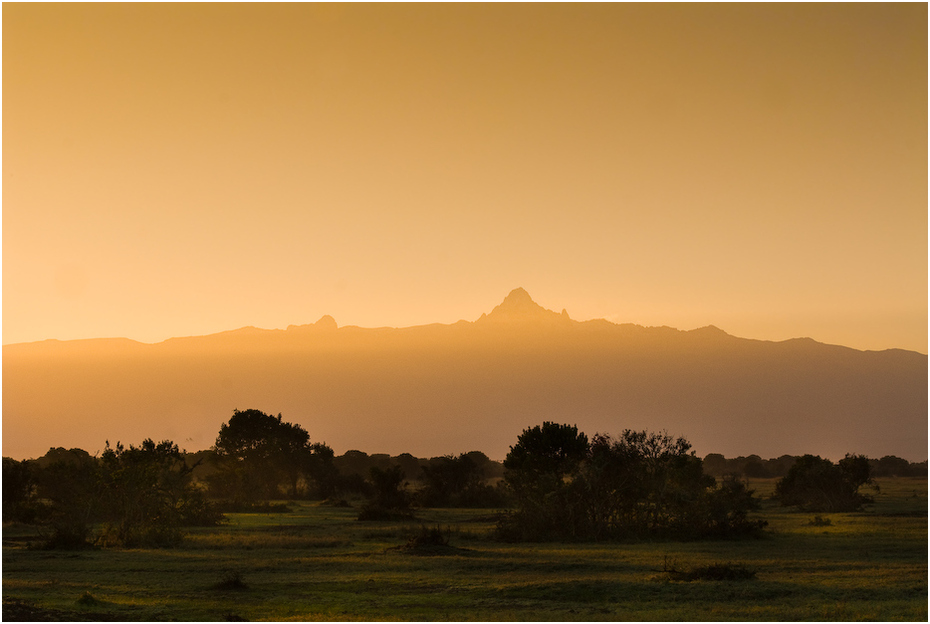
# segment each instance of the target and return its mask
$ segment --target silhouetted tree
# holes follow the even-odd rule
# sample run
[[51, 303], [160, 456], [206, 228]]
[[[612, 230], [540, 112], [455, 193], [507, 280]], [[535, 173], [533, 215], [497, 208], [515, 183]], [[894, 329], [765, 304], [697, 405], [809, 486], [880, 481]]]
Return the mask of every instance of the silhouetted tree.
[[51, 548], [83, 548], [90, 545], [93, 524], [100, 519], [102, 490], [99, 461], [80, 449], [60, 449], [50, 449], [48, 454], [34, 463], [36, 497], [45, 508], [40, 511], [39, 520], [45, 532], [45, 546]]
[[705, 473], [717, 477], [722, 476], [728, 472], [727, 461], [723, 455], [718, 453], [710, 453], [703, 458], [703, 468]]
[[505, 480], [520, 499], [534, 498], [538, 499], [562, 487], [565, 476], [573, 472], [584, 458], [588, 449], [588, 440], [586, 435], [578, 431], [577, 426], [558, 424], [546, 421], [542, 425], [527, 429], [518, 437], [517, 445], [512, 446], [504, 462]]
[[409, 453], [402, 453], [394, 458], [393, 459], [393, 463], [400, 466], [408, 480], [414, 480], [420, 478], [421, 474], [421, 465], [419, 460]]
[[372, 464], [367, 453], [355, 449], [347, 451], [342, 455], [335, 458], [334, 462], [341, 475], [345, 476], [352, 475], [357, 475], [365, 479], [368, 475]]
[[[504, 539], [527, 540], [571, 539], [619, 539], [648, 536], [687, 538], [757, 534], [765, 523], [746, 518], [755, 503], [744, 484], [734, 479], [727, 480], [717, 489], [714, 478], [703, 473], [701, 460], [692, 454], [688, 441], [668, 435], [627, 430], [616, 440], [604, 435], [596, 435], [590, 443], [575, 428], [557, 427], [549, 424], [526, 431], [503, 464], [508, 469], [505, 478], [514, 490], [517, 509], [499, 523], [499, 532]], [[568, 442], [555, 444], [539, 443], [545, 430], [553, 433], [549, 438]]]
[[588, 460], [573, 483], [578, 492], [583, 514], [582, 534], [591, 534], [595, 537], [626, 537], [660, 534], [691, 535], [700, 532], [703, 497], [714, 482], [714, 478], [703, 474], [701, 461], [690, 452], [690, 444], [682, 438], [675, 438], [665, 433], [625, 430], [617, 441], [602, 435], [596, 436], [591, 446]]
[[403, 471], [400, 466], [394, 465], [389, 468], [383, 469], [376, 467], [370, 468], [370, 479], [372, 486], [373, 496], [362, 509], [358, 517], [359, 520], [387, 520], [401, 518], [409, 516], [411, 500], [410, 495], [407, 491]]
[[859, 493], [860, 487], [871, 482], [871, 468], [867, 458], [860, 455], [848, 455], [836, 465], [828, 459], [812, 455], [804, 455], [797, 460], [785, 476], [776, 483], [775, 496], [784, 506], [798, 506], [806, 510], [832, 512], [858, 510], [866, 503], [871, 502], [871, 498]]
[[431, 459], [421, 470], [423, 487], [418, 491], [418, 500], [421, 505], [429, 507], [492, 507], [500, 505], [502, 501], [500, 493], [494, 488], [485, 483], [484, 467], [491, 462], [482, 452], [472, 452], [455, 457], [450, 455]]
[[877, 477], [888, 477], [911, 476], [911, 463], [904, 459], [896, 456], [884, 456], [879, 459], [870, 461], [872, 468], [872, 474]]
[[169, 546], [181, 541], [181, 526], [216, 524], [222, 517], [205, 500], [201, 491], [192, 484], [191, 468], [187, 466], [176, 444], [167, 440], [157, 443], [147, 438], [139, 447], [132, 446], [125, 448], [120, 442], [112, 449], [108, 443], [101, 457], [100, 468], [101, 489], [99, 501], [101, 514], [105, 523], [104, 538], [106, 542], [128, 547], [141, 546]]
[[304, 472], [316, 485], [316, 493], [319, 497], [324, 499], [332, 497], [337, 493], [339, 486], [339, 474], [334, 463], [334, 451], [328, 446], [321, 443], [314, 443], [309, 445], [309, 452], [304, 455]]
[[35, 519], [35, 509], [30, 504], [35, 488], [35, 481], [33, 473], [26, 461], [19, 461], [6, 457], [2, 457], [2, 486], [3, 520], [31, 521]]
[[328, 466], [333, 457], [325, 445], [309, 443], [309, 433], [299, 425], [283, 421], [280, 414], [275, 417], [254, 409], [235, 410], [228, 423], [222, 425], [214, 447], [217, 472], [209, 478], [213, 492], [223, 497], [246, 503], [276, 498], [280, 495], [279, 486], [286, 484], [289, 496], [297, 498], [301, 476], [331, 478], [332, 472]]

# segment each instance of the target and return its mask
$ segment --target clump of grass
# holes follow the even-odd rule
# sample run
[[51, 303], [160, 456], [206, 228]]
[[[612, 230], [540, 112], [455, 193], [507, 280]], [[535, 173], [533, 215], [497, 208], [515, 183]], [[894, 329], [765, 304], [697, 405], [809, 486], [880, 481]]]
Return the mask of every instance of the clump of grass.
[[231, 513], [260, 513], [264, 514], [281, 513], [288, 513], [292, 512], [291, 506], [286, 503], [275, 503], [267, 502], [251, 503], [228, 501], [215, 504], [215, 510], [222, 514]]
[[717, 563], [707, 566], [700, 566], [691, 570], [687, 575], [687, 580], [737, 581], [742, 580], [754, 580], [756, 577], [756, 571], [741, 564], [734, 564], [728, 563], [724, 564]]
[[420, 527], [420, 531], [408, 539], [407, 543], [402, 546], [393, 548], [410, 554], [421, 555], [438, 555], [449, 554], [460, 549], [450, 546], [445, 532], [438, 525], [434, 528]]
[[244, 581], [240, 572], [236, 571], [231, 571], [226, 574], [221, 581], [212, 586], [212, 589], [223, 591], [243, 591], [249, 589], [248, 585]]
[[90, 592], [86, 591], [76, 600], [76, 604], [83, 606], [95, 606], [100, 604], [100, 601], [95, 598]]
[[817, 527], [830, 526], [832, 525], [832, 520], [829, 518], [825, 518], [819, 515], [818, 515], [808, 521], [808, 525]]
[[408, 548], [443, 546], [448, 546], [448, 540], [439, 526], [432, 528], [421, 526], [420, 532], [409, 540], [407, 544]]
[[366, 504], [359, 513], [357, 519], [360, 521], [390, 521], [409, 520], [413, 518], [413, 514], [407, 510], [386, 507], [375, 504]]
[[693, 567], [687, 570], [678, 568], [675, 562], [666, 556], [663, 566], [663, 575], [657, 578], [661, 580], [690, 582], [699, 580], [714, 581], [731, 581], [754, 580], [756, 576], [756, 571], [741, 564], [725, 563], [715, 563], [710, 565]]
[[41, 550], [83, 550], [94, 549], [95, 545], [91, 540], [92, 536], [89, 527], [76, 523], [68, 524], [62, 523], [52, 528], [50, 533], [42, 533], [41, 542], [32, 546]]

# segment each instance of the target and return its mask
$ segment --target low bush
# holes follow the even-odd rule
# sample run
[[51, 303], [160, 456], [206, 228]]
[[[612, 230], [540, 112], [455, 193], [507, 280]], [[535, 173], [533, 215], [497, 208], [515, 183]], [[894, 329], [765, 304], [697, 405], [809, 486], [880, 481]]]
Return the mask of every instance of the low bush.
[[224, 575], [224, 576], [219, 582], [212, 586], [212, 589], [220, 591], [244, 591], [250, 588], [248, 586], [244, 581], [240, 572], [238, 571], [230, 571]]
[[724, 563], [714, 563], [709, 565], [693, 567], [688, 569], [679, 569], [675, 563], [666, 557], [663, 566], [663, 574], [657, 580], [689, 582], [701, 580], [712, 581], [733, 581], [754, 580], [756, 576], [756, 571], [742, 564]]

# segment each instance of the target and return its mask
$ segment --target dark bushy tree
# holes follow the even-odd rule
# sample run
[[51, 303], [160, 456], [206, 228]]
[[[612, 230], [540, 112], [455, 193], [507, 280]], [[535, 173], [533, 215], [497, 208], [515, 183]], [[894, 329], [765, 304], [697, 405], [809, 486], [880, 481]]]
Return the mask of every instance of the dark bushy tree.
[[36, 486], [36, 497], [42, 506], [38, 519], [45, 534], [45, 547], [65, 549], [82, 548], [91, 546], [93, 524], [99, 520], [102, 491], [99, 461], [82, 450], [72, 448], [69, 452], [62, 448], [50, 450], [46, 456], [36, 461], [33, 466]]
[[192, 484], [191, 472], [176, 444], [168, 440], [157, 443], [147, 438], [139, 447], [131, 446], [127, 449], [118, 443], [114, 449], [107, 444], [100, 461], [101, 495], [99, 499], [101, 515], [106, 524], [103, 536], [106, 543], [127, 547], [146, 546], [171, 546], [181, 541], [181, 526], [217, 524], [222, 517], [205, 500], [202, 492]]
[[[604, 435], [596, 435], [589, 445], [576, 428], [557, 428], [549, 424], [524, 432], [534, 445], [526, 445], [522, 435], [504, 464], [508, 471], [505, 477], [513, 489], [517, 509], [500, 523], [499, 530], [504, 539], [525, 540], [578, 539], [625, 539], [650, 536], [689, 538], [757, 533], [765, 524], [748, 520], [747, 513], [755, 505], [751, 494], [741, 482], [731, 479], [717, 489], [713, 478], [703, 473], [701, 460], [692, 454], [688, 441], [667, 435], [627, 430], [616, 440]], [[571, 453], [552, 452], [552, 445], [536, 443], [545, 429], [558, 432], [552, 439], [571, 440]]]
[[389, 520], [410, 517], [411, 498], [406, 486], [404, 471], [400, 466], [395, 465], [385, 469], [374, 467], [370, 468], [370, 479], [372, 486], [373, 496], [363, 507], [358, 517], [359, 520]]
[[[281, 494], [280, 488], [282, 483], [291, 497], [298, 497], [301, 478], [326, 480], [334, 478], [331, 449], [322, 444], [309, 442], [309, 434], [299, 425], [283, 421], [280, 414], [276, 417], [254, 409], [235, 410], [228, 423], [222, 425], [214, 447], [217, 472], [210, 476], [211, 491], [217, 496], [248, 504], [278, 498]], [[321, 492], [332, 488], [332, 484], [316, 482]]]
[[785, 506], [797, 506], [808, 511], [835, 512], [859, 510], [863, 504], [873, 502], [871, 498], [860, 493], [859, 488], [871, 482], [871, 467], [868, 459], [860, 455], [847, 455], [836, 464], [827, 459], [812, 455], [804, 455], [797, 460], [785, 476], [777, 482], [774, 496]]
[[689, 453], [690, 445], [686, 440], [663, 434], [626, 430], [617, 441], [605, 436], [595, 436], [587, 462], [579, 475], [577, 488], [581, 491], [582, 506], [599, 509], [599, 513], [589, 516], [586, 532], [598, 537], [643, 536], [653, 534], [696, 534], [704, 492], [714, 484], [713, 478], [703, 474], [701, 460]]
[[4, 521], [17, 520], [15, 521], [31, 522], [35, 520], [36, 510], [32, 502], [35, 485], [35, 480], [33, 472], [26, 461], [19, 461], [6, 457], [2, 457], [2, 497], [3, 507], [2, 512]]
[[542, 425], [524, 430], [504, 460], [505, 474], [504, 478], [518, 509], [501, 524], [500, 533], [508, 539], [544, 539], [555, 531], [574, 535], [577, 523], [574, 517], [575, 510], [569, 499], [569, 485], [565, 478], [575, 473], [588, 451], [588, 438], [573, 425], [559, 424], [546, 421]]
[[499, 491], [485, 483], [484, 467], [491, 462], [482, 452], [471, 452], [457, 457], [449, 456], [434, 458], [421, 468], [421, 480], [424, 486], [417, 492], [419, 504], [428, 507], [497, 507], [503, 502]]
[[[47, 548], [81, 548], [96, 543], [118, 546], [170, 546], [181, 539], [181, 527], [196, 525], [216, 525], [223, 517], [205, 499], [201, 490], [192, 482], [191, 469], [174, 443], [167, 440], [157, 444], [148, 438], [140, 447], [117, 445], [112, 449], [108, 443], [100, 458], [92, 457], [79, 449], [54, 449], [31, 465], [35, 480], [35, 500], [40, 510], [38, 520], [43, 527]], [[102, 526], [102, 533], [95, 532], [97, 525]]]
[[927, 460], [916, 464], [896, 456], [884, 456], [879, 459], [869, 460], [872, 468], [872, 477], [927, 477]]

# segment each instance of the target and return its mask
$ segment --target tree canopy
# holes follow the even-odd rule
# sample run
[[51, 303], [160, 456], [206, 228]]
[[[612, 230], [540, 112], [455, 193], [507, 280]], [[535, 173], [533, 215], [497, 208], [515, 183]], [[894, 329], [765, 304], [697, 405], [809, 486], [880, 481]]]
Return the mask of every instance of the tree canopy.
[[799, 458], [784, 477], [776, 483], [775, 496], [784, 506], [798, 506], [809, 511], [822, 511], [826, 512], [853, 511], [861, 508], [863, 504], [871, 502], [871, 498], [858, 492], [862, 486], [871, 483], [871, 465], [865, 456], [848, 454], [836, 464], [827, 459], [812, 455], [805, 455]]
[[714, 478], [703, 473], [701, 460], [692, 454], [688, 441], [662, 433], [626, 430], [616, 439], [599, 434], [590, 441], [573, 426], [545, 424], [523, 432], [505, 461], [506, 479], [513, 491], [517, 509], [500, 523], [499, 529], [502, 537], [518, 540], [583, 539], [619, 539], [650, 536], [693, 537], [716, 535], [732, 535], [757, 532], [763, 525], [748, 519], [747, 514], [756, 504], [743, 482], [728, 480], [719, 488]]
[[272, 416], [255, 409], [235, 410], [229, 421], [221, 426], [214, 448], [218, 473], [210, 479], [215, 493], [243, 502], [274, 499], [280, 496], [280, 484], [286, 483], [290, 497], [297, 497], [301, 477], [322, 482], [321, 489], [326, 489], [326, 479], [332, 475], [333, 452], [325, 445], [317, 443], [311, 444], [309, 433], [299, 425], [284, 421], [281, 414]]

